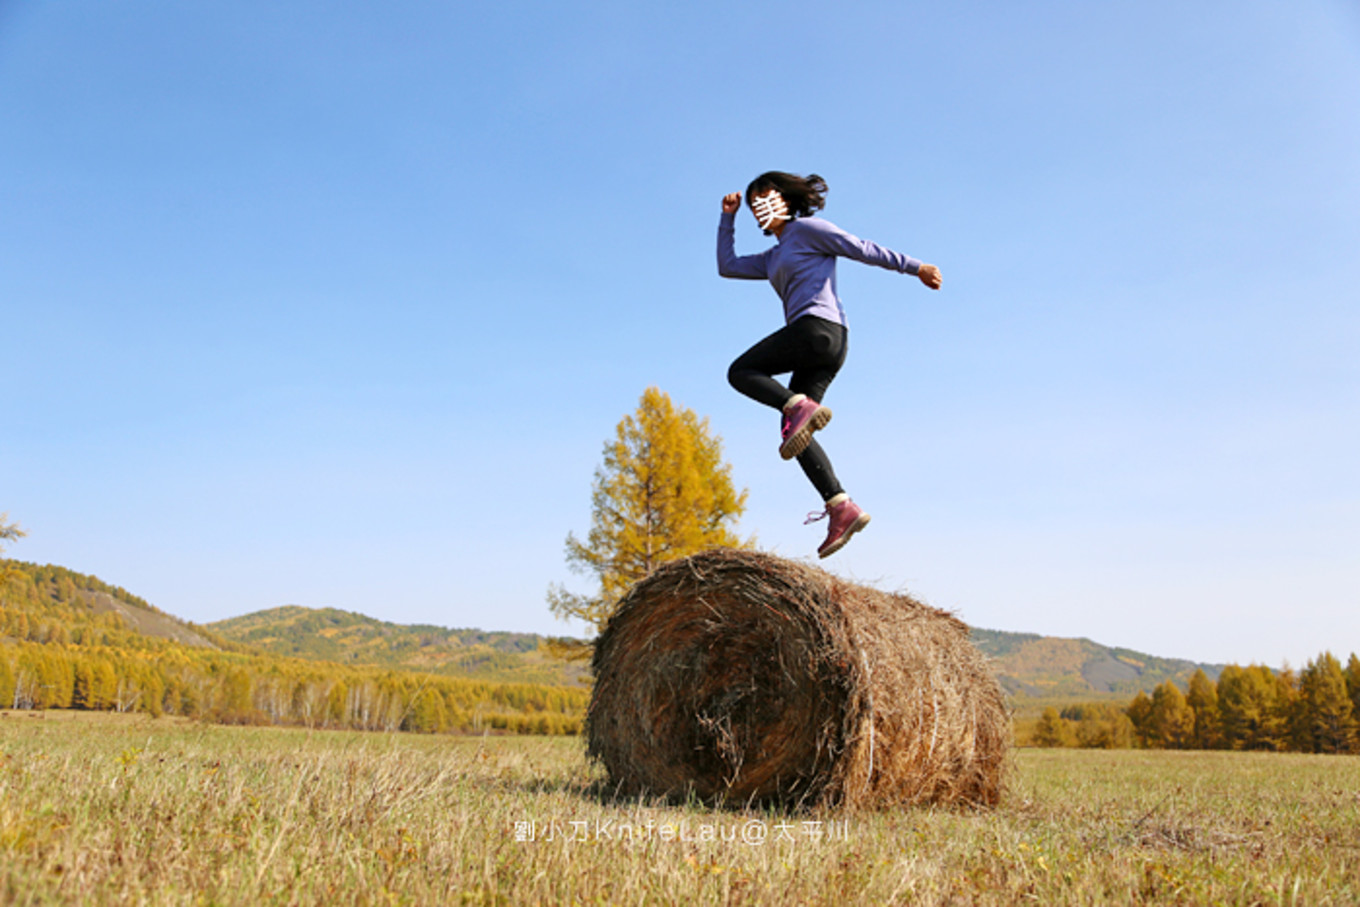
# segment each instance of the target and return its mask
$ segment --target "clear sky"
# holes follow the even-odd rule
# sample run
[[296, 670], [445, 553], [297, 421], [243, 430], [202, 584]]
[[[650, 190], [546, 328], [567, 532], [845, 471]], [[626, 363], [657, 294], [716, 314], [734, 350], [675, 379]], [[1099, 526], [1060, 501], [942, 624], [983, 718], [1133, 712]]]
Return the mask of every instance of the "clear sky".
[[[720, 198], [768, 168], [821, 173], [831, 185], [824, 216], [853, 233], [940, 266], [939, 294], [900, 274], [842, 262], [839, 282], [851, 324], [850, 359], [826, 398], [837, 414], [822, 443], [874, 524], [825, 566], [857, 581], [908, 591], [981, 627], [1071, 636], [1194, 660], [1301, 664], [1323, 650], [1360, 651], [1360, 6], [1348, 1], [915, 3], [351, 2], [0, 0], [0, 508], [30, 532], [8, 554], [94, 574], [198, 623], [288, 603], [338, 607], [397, 622], [554, 633], [582, 631], [549, 615], [543, 595], [552, 581], [587, 589], [563, 564], [564, 536], [588, 530], [590, 477], [616, 424], [651, 384], [710, 419], [750, 503], [739, 529], [785, 557], [813, 556], [826, 524], [802, 525], [820, 502], [796, 467], [777, 458], [777, 416], [726, 386], [727, 363], [781, 323], [779, 300], [766, 284], [719, 279], [713, 253]], [[739, 253], [767, 245], [746, 211], [737, 220]]]

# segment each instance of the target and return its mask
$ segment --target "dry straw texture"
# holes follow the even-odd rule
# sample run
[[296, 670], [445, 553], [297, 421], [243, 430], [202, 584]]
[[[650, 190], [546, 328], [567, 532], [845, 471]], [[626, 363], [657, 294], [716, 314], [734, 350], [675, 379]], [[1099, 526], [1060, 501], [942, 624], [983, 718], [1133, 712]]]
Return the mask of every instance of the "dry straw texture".
[[1010, 742], [1010, 719], [1001, 689], [960, 619], [901, 594], [891, 594], [846, 582], [816, 568], [758, 552], [718, 549], [666, 564], [631, 589], [597, 641], [593, 664], [596, 681], [586, 720], [588, 754], [602, 763], [620, 794], [694, 795], [709, 803], [865, 807], [923, 804], [995, 805], [1000, 798]]

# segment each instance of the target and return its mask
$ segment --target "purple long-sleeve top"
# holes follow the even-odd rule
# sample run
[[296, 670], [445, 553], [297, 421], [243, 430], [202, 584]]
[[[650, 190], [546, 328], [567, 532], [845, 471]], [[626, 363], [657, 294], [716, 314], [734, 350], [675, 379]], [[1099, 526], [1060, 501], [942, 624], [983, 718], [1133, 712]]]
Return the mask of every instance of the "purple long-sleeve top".
[[743, 279], [768, 279], [782, 300], [787, 324], [807, 314], [845, 325], [845, 313], [836, 289], [836, 260], [838, 256], [913, 275], [919, 273], [920, 261], [849, 234], [828, 221], [815, 217], [798, 217], [785, 225], [776, 245], [758, 254], [737, 257], [734, 251], [735, 212], [722, 212], [718, 231], [717, 256], [719, 274], [724, 277]]

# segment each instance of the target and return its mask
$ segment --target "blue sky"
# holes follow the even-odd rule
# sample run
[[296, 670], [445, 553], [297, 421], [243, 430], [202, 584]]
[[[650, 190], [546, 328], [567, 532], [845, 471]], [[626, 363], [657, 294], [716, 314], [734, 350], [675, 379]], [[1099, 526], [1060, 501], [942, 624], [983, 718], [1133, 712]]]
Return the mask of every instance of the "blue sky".
[[[565, 534], [588, 529], [590, 480], [605, 440], [650, 384], [709, 418], [750, 501], [740, 529], [782, 556], [811, 556], [824, 530], [801, 522], [820, 503], [796, 467], [777, 458], [777, 417], [727, 387], [726, 364], [780, 323], [780, 303], [768, 285], [718, 279], [712, 252], [720, 198], [768, 168], [821, 173], [831, 186], [825, 216], [851, 232], [941, 266], [941, 293], [901, 275], [844, 262], [838, 275], [852, 330], [849, 362], [826, 398], [837, 414], [823, 441], [847, 488], [875, 519], [827, 568], [856, 580], [910, 592], [981, 627], [1072, 636], [1195, 660], [1300, 664], [1323, 650], [1360, 651], [1360, 62], [1360, 7], [1336, 2], [826, 4], [63, 2], [0, 0], [0, 315], [5, 384], [0, 400], [0, 508], [30, 532], [8, 554], [94, 574], [200, 623], [287, 603], [346, 608], [394, 621], [555, 633], [581, 631], [547, 613], [543, 592], [556, 580], [584, 589], [562, 561]], [[738, 252], [766, 245], [746, 212], [738, 219]]]

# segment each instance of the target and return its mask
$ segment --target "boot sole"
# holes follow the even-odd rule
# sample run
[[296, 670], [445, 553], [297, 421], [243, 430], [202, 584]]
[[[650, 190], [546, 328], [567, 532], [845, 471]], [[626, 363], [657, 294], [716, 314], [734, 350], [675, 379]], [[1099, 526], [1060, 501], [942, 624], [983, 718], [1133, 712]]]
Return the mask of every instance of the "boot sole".
[[779, 450], [781, 458], [787, 460], [797, 457], [805, 450], [811, 442], [813, 433], [823, 428], [831, 421], [832, 412], [828, 407], [820, 406], [800, 430], [782, 443]]
[[863, 512], [846, 530], [840, 537], [825, 548], [819, 551], [819, 558], [825, 558], [837, 552], [848, 543], [852, 535], [866, 527], [871, 519], [869, 514]]

